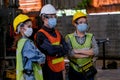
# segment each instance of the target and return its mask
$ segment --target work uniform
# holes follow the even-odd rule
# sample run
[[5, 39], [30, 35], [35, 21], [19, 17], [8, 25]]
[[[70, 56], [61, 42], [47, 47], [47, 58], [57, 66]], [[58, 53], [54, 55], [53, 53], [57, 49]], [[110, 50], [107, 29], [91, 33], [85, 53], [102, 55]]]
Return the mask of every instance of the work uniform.
[[[43, 65], [43, 76], [44, 76], [44, 80], [63, 80], [63, 75], [62, 72], [64, 69], [65, 66], [64, 66], [64, 59], [63, 59], [63, 56], [66, 54], [67, 54], [68, 51], [68, 48], [66, 43], [59, 32], [58, 31], [56, 31], [56, 29], [53, 28], [48, 28], [46, 26], [44, 26], [40, 29], [40, 31], [37, 32], [37, 34], [36, 34], [36, 44], [37, 46], [43, 52], [44, 52], [47, 58], [45, 64]], [[54, 39], [53, 42], [51, 41], [50, 40], [49, 37], [52, 37]], [[56, 40], [56, 43], [54, 45], [53, 42], [54, 42], [54, 40]], [[49, 62], [54, 60], [55, 61], [50, 63], [50, 66], [49, 63]], [[58, 68], [56, 67], [56, 69], [55, 68], [56, 65], [58, 65]], [[61, 69], [59, 68], [59, 66], [61, 66]], [[47, 35], [49, 35], [48, 37]], [[56, 39], [54, 39], [55, 37]], [[56, 61], [55, 59], [57, 59]], [[61, 59], [63, 60], [61, 61]], [[60, 61], [59, 63], [58, 61]], [[61, 65], [59, 65], [60, 63]], [[41, 30], [43, 30], [41, 31]], [[48, 33], [46, 34], [46, 33]], [[53, 58], [55, 58], [53, 59]], [[58, 59], [60, 59], [58, 60]], [[43, 32], [44, 31], [44, 32]], [[59, 37], [58, 37], [59, 36]], [[52, 40], [52, 39], [51, 39]], [[52, 59], [52, 60], [51, 59]], [[62, 65], [62, 66], [61, 65]], [[59, 68], [59, 69], [58, 68]]]
[[[16, 57], [17, 63], [17, 67], [16, 67], [17, 69], [17, 73], [16, 77], [17, 75], [17, 80], [39, 80], [41, 78], [38, 78], [36, 79], [35, 74], [33, 68], [36, 67], [36, 66], [33, 67], [33, 63], [37, 64], [38, 63], [40, 67], [40, 64], [43, 64], [45, 61], [45, 55], [37, 49], [31, 40], [25, 37], [23, 37], [18, 41], [17, 50], [17, 59]], [[39, 76], [43, 77], [42, 76], [42, 69], [41, 72]]]
[[[79, 37], [75, 31], [74, 33], [70, 34], [69, 33], [66, 37], [66, 42], [67, 42], [70, 49], [69, 50], [69, 58], [70, 62], [68, 75], [69, 79], [70, 80], [86, 80], [86, 77], [82, 74], [78, 71], [80, 70], [77, 70], [76, 65], [75, 66], [71, 60], [75, 61], [78, 65], [82, 65], [91, 60], [93, 59], [89, 57], [85, 58], [81, 58], [79, 59], [73, 58], [74, 53], [75, 54], [73, 50], [74, 49], [87, 50], [91, 48], [93, 49], [94, 55], [97, 55], [98, 53], [98, 47], [94, 37], [93, 34], [88, 33], [84, 33], [86, 34], [82, 37]], [[94, 80], [94, 76], [92, 76], [92, 77], [87, 80]]]

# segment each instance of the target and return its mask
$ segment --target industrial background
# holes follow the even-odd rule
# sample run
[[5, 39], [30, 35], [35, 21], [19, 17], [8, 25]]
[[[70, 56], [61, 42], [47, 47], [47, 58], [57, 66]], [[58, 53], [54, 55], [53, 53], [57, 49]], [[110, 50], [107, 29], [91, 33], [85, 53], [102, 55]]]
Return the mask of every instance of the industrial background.
[[[21, 13], [24, 13], [29, 15], [33, 21], [34, 26], [33, 27], [36, 32], [41, 26], [42, 22], [40, 21], [39, 12], [42, 6], [49, 3], [53, 4], [56, 8], [58, 10], [72, 9], [75, 10], [82, 9], [86, 9], [86, 11], [88, 15], [88, 24], [90, 28], [89, 31], [90, 32], [94, 33], [96, 40], [98, 41], [100, 53], [99, 52], [98, 58], [102, 59], [104, 57], [107, 59], [120, 59], [120, 14], [111, 14], [106, 12], [117, 12], [120, 11], [120, 1], [118, 0], [66, 0], [29, 0], [31, 1], [25, 0], [0, 0], [0, 61], [1, 59], [0, 66], [0, 75], [3, 75], [4, 70], [9, 69], [14, 69], [15, 67], [15, 50], [11, 48], [14, 40], [14, 35], [15, 37], [13, 30], [12, 23], [15, 16]], [[58, 17], [58, 23], [57, 27], [63, 35], [63, 36], [74, 31], [74, 28], [71, 22], [72, 20], [72, 14], [71, 16], [67, 16], [67, 15], [63, 13], [62, 16]], [[90, 14], [93, 13], [98, 13], [101, 12], [105, 12], [107, 13], [105, 14]], [[30, 9], [30, 6], [31, 6], [32, 9]], [[29, 4], [30, 4], [32, 5], [28, 5]]]

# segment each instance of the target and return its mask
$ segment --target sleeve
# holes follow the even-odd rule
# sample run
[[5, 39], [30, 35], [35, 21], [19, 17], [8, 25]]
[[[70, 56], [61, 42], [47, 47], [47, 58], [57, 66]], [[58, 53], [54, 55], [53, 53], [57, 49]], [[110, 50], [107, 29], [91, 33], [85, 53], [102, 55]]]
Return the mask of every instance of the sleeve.
[[92, 40], [92, 45], [93, 51], [95, 56], [97, 56], [99, 52], [98, 45], [93, 35]]
[[23, 61], [24, 69], [32, 70], [32, 62], [36, 62], [40, 64], [46, 63], [45, 62], [45, 55], [40, 51], [39, 51], [33, 43], [33, 42], [29, 40], [27, 41], [26, 42], [22, 51], [23, 55]]
[[47, 37], [44, 36], [46, 35], [42, 34], [44, 33], [38, 32], [36, 36], [36, 42], [39, 49], [47, 55], [52, 56], [56, 56], [60, 51], [61, 53], [61, 46], [53, 45], [48, 41]]
[[69, 48], [68, 52], [68, 56], [71, 57], [74, 55], [73, 49], [71, 44], [70, 39], [68, 35], [65, 36], [65, 41], [66, 41]]
[[61, 49], [59, 52], [58, 56], [63, 56], [68, 54], [69, 48], [64, 38], [61, 36], [61, 46], [62, 44]]

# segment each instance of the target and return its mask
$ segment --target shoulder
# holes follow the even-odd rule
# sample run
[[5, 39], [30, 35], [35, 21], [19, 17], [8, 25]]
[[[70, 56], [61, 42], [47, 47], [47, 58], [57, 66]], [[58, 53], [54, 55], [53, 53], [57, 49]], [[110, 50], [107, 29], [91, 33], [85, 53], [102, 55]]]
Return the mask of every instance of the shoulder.
[[36, 47], [33, 41], [29, 39], [25, 42], [24, 47], [24, 49], [28, 50], [32, 49], [36, 49], [34, 48]]
[[68, 34], [64, 37], [69, 37], [74, 35], [74, 33], [69, 33], [71, 34]]
[[36, 36], [37, 39], [41, 38], [42, 39], [46, 37], [43, 32], [42, 33], [39, 29], [38, 31], [35, 36]]
[[36, 34], [39, 35], [43, 35], [45, 34], [41, 31], [43, 29], [38, 30]]
[[71, 38], [72, 37], [74, 36], [74, 33], [69, 33], [71, 34], [67, 34], [65, 37], [65, 40], [68, 42]]
[[93, 38], [94, 36], [94, 34], [92, 33], [86, 33], [87, 37], [89, 37]]
[[94, 36], [93, 35], [93, 33], [86, 33], [86, 35]]
[[33, 41], [29, 39], [27, 39], [25, 43], [26, 46], [29, 46], [33, 44]]

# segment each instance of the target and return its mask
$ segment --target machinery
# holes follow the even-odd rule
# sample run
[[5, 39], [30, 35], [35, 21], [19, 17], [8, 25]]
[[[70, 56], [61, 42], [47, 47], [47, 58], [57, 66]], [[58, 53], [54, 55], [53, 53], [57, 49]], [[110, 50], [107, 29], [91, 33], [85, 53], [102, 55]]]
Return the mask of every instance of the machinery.
[[20, 5], [18, 5], [18, 0], [0, 0], [0, 61], [1, 59], [0, 64], [0, 80], [15, 80], [15, 72], [16, 74], [15, 67], [15, 54], [16, 54], [14, 50], [11, 49], [12, 43], [13, 45], [14, 38], [14, 34], [12, 26], [12, 22], [15, 16], [22, 12], [22, 10], [16, 8]]

